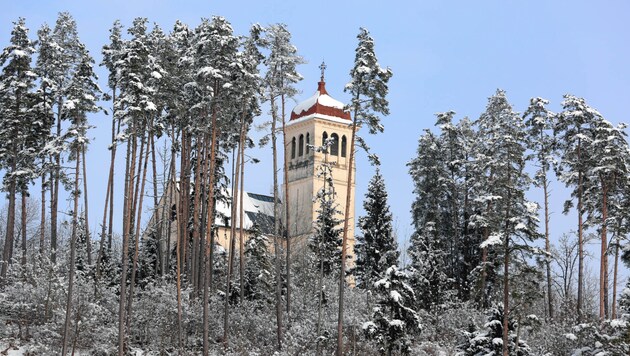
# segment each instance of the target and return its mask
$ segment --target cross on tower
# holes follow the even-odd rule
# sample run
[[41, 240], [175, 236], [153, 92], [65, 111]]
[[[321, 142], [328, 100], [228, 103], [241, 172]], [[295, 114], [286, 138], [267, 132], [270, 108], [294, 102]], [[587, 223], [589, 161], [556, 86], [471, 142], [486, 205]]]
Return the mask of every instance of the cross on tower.
[[324, 61], [322, 61], [322, 63], [319, 67], [321, 71], [321, 82], [324, 82], [325, 71], [327, 67]]

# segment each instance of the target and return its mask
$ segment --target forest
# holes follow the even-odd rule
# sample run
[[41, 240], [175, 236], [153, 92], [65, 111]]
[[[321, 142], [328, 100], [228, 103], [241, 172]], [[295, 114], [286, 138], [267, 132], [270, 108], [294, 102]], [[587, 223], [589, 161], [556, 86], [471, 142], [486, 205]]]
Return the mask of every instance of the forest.
[[[282, 205], [288, 170], [285, 129], [301, 76], [296, 68], [304, 62], [285, 24], [253, 25], [243, 34], [236, 34], [228, 19], [218, 16], [202, 19], [195, 28], [178, 21], [167, 31], [141, 17], [127, 25], [115, 20], [97, 61], [81, 40], [72, 14], [62, 11], [53, 27], [45, 24], [32, 36], [24, 18], [17, 19], [0, 55], [0, 171], [4, 201], [0, 215], [0, 353], [34, 355], [375, 355], [630, 355], [630, 284], [626, 272], [629, 265], [630, 153], [624, 124], [613, 125], [583, 98], [565, 94], [559, 112], [551, 112], [548, 99], [533, 97], [523, 114], [516, 111], [501, 88], [488, 98], [484, 111], [473, 120], [450, 111], [435, 114], [434, 127], [421, 131], [416, 154], [406, 165], [413, 183], [412, 232], [408, 242], [399, 240], [379, 160], [362, 135], [383, 133], [382, 119], [389, 114], [389, 82], [396, 70], [378, 64], [375, 41], [367, 29], [359, 28], [354, 60], [344, 90], [351, 99], [343, 109], [351, 114], [350, 167], [356, 155], [365, 154], [376, 171], [361, 202], [364, 214], [358, 218], [354, 261], [349, 261], [348, 208], [337, 203], [331, 164], [323, 163], [316, 169], [326, 184], [312, 197], [318, 209], [306, 250], [293, 250], [288, 228], [297, 213]], [[218, 201], [231, 203], [230, 221], [242, 221], [245, 172], [247, 152], [257, 146], [269, 147], [273, 168], [273, 226], [270, 235], [254, 229], [247, 240], [238, 224], [232, 224], [228, 247], [217, 244]], [[111, 126], [106, 188], [105, 202], [90, 202], [86, 161], [91, 129], [97, 124]], [[563, 212], [575, 217], [573, 228], [554, 240], [550, 230], [556, 227], [549, 205], [556, 197], [550, 183], [564, 184], [570, 193]], [[175, 191], [181, 204], [174, 210], [158, 202], [172, 186], [191, 187]], [[96, 66], [107, 69], [106, 88], [99, 87]], [[110, 122], [91, 122], [90, 116], [102, 112]], [[309, 147], [327, 153], [331, 140]], [[91, 229], [89, 212], [98, 218], [98, 229]], [[114, 185], [116, 173], [124, 179], [122, 186]], [[348, 193], [354, 183], [348, 174]]]

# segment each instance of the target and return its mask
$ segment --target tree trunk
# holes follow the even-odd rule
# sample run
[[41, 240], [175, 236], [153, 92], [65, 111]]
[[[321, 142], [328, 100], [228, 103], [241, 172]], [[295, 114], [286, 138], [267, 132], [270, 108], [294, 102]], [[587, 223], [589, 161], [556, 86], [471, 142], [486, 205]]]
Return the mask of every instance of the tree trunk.
[[245, 150], [246, 138], [245, 140], [246, 132], [243, 124], [243, 127], [240, 143], [241, 157], [240, 181], [239, 198], [239, 268], [240, 290], [240, 302], [243, 303], [244, 299], [244, 284], [245, 286], [244, 277], [245, 272], [244, 239], [244, 179], [245, 157]]
[[126, 279], [128, 264], [129, 234], [129, 229], [131, 217], [131, 202], [133, 194], [133, 177], [135, 173], [136, 146], [135, 127], [132, 127], [132, 131], [127, 143], [125, 187], [123, 214], [123, 237], [122, 246], [121, 269], [119, 303], [119, 335], [118, 342], [119, 344], [118, 355], [121, 356], [125, 355], [125, 351], [126, 331], [125, 327], [126, 321], [126, 310], [125, 306], [126, 296]]
[[21, 261], [22, 266], [25, 266], [27, 261], [27, 219], [27, 197], [28, 193], [24, 188], [21, 192], [21, 239], [22, 237], [21, 244], [21, 248], [22, 252]]
[[43, 256], [45, 248], [45, 240], [46, 218], [46, 190], [45, 173], [43, 173], [41, 177], [41, 213], [40, 219], [41, 217], [40, 230], [40, 248], [39, 250], [40, 256]]
[[106, 193], [106, 197], [104, 207], [102, 223], [101, 228], [101, 234], [99, 244], [99, 249], [96, 261], [96, 272], [95, 276], [97, 281], [100, 277], [101, 273], [101, 266], [104, 253], [105, 245], [106, 233], [107, 225], [107, 215], [108, 207], [110, 199], [110, 192], [112, 185], [113, 176], [112, 174], [113, 160], [110, 164], [110, 172], [107, 185]]
[[201, 138], [197, 135], [196, 144], [196, 157], [194, 181], [194, 200], [192, 213], [193, 219], [193, 236], [191, 260], [191, 275], [188, 277], [192, 280], [193, 292], [193, 297], [197, 297], [198, 285], [198, 272], [197, 272], [199, 253], [200, 227], [200, 204], [202, 192], [201, 191], [201, 168], [202, 142]]
[[164, 218], [164, 214], [165, 206], [160, 209], [159, 204], [156, 161], [154, 135], [150, 135], [151, 152], [152, 170], [152, 177], [153, 195], [154, 205], [153, 210], [156, 217], [154, 229], [156, 234], [157, 254], [157, 258], [155, 272], [156, 277], [163, 269], [162, 246], [162, 229]]
[[75, 257], [78, 222], [79, 194], [79, 187], [80, 165], [81, 156], [80, 153], [81, 148], [76, 147], [75, 156], [76, 160], [75, 173], [75, 178], [74, 195], [72, 231], [70, 245], [69, 277], [67, 298], [65, 320], [63, 331], [62, 348], [62, 355], [66, 356], [67, 346], [67, 342], [71, 318], [72, 302], [73, 289], [75, 270]]
[[549, 212], [549, 206], [548, 202], [549, 198], [548, 187], [548, 183], [546, 173], [546, 169], [543, 172], [543, 185], [544, 203], [544, 207], [545, 235], [545, 251], [547, 255], [545, 259], [547, 283], [548, 307], [549, 317], [552, 321], [554, 317], [553, 297], [552, 290], [552, 282], [550, 261], [551, 257], [550, 243], [549, 220], [550, 213]]
[[355, 151], [355, 143], [357, 127], [357, 108], [355, 108], [352, 126], [351, 140], [349, 149], [347, 182], [346, 201], [344, 216], [344, 222], [342, 243], [341, 256], [341, 269], [339, 277], [339, 301], [337, 334], [337, 348], [336, 352], [337, 356], [341, 356], [343, 352], [343, 328], [344, 298], [345, 277], [346, 267], [347, 245], [350, 214], [350, 210], [352, 187], [353, 170]]
[[[53, 172], [51, 181], [52, 185], [51, 192], [52, 197], [51, 200], [51, 259], [52, 264], [56, 264], [57, 246], [57, 223], [58, 205], [59, 189], [61, 165], [61, 155], [58, 151], [54, 156], [55, 163], [53, 168]], [[62, 104], [60, 98], [57, 103], [57, 116], [56, 139], [59, 139], [61, 135], [61, 112]]]
[[[177, 303], [177, 331], [178, 349], [181, 354], [183, 349], [182, 330], [182, 317], [181, 294], [182, 255], [182, 239], [183, 241], [182, 233], [184, 222], [183, 223], [182, 205], [187, 202], [182, 201], [182, 190], [188, 189], [180, 179], [179, 194], [179, 198], [177, 212], [177, 227], [176, 256], [176, 281]], [[177, 187], [177, 183], [175, 180], [175, 167], [174, 169], [175, 161], [172, 162], [173, 172], [173, 182], [172, 180], [173, 187]], [[182, 136], [186, 135], [182, 131]], [[179, 168], [183, 170], [184, 166]]]
[[[503, 296], [503, 343], [502, 347], [503, 351], [503, 356], [508, 356], [509, 350], [508, 351], [509, 333], [509, 315], [510, 311], [509, 306], [509, 274], [510, 252], [509, 239], [510, 229], [509, 223], [510, 215], [511, 193], [511, 188], [508, 192], [506, 214], [505, 218], [504, 257]], [[511, 181], [509, 172], [508, 174], [508, 182]]]
[[[131, 279], [129, 288], [127, 320], [127, 333], [131, 331], [132, 310], [137, 269], [138, 262], [139, 248], [140, 228], [142, 215], [143, 201], [145, 193], [146, 174], [148, 162], [149, 151], [148, 147], [146, 147], [144, 160], [142, 170], [142, 177], [139, 192], [140, 193], [137, 214], [137, 221], [134, 234], [135, 242], [134, 256], [133, 257]], [[149, 137], [153, 134], [149, 131]], [[144, 135], [142, 140], [145, 140]], [[144, 143], [140, 146], [144, 146]], [[139, 176], [140, 172], [138, 172]]]
[[83, 146], [81, 153], [82, 157], [83, 183], [84, 207], [85, 230], [86, 238], [86, 247], [87, 261], [88, 265], [92, 265], [92, 246], [91, 242], [89, 225], [88, 204], [88, 194], [87, 175], [85, 153], [85, 146]]
[[[282, 349], [282, 316], [281, 293], [281, 271], [280, 258], [281, 254], [278, 239], [281, 234], [280, 229], [280, 209], [278, 195], [278, 179], [277, 148], [276, 126], [277, 120], [276, 108], [272, 110], [271, 140], [272, 142], [273, 169], [273, 187], [274, 209], [274, 244], [275, 260], [276, 282], [276, 294], [275, 298], [276, 306], [277, 337], [278, 349]], [[273, 95], [272, 93], [271, 102], [271, 107], [275, 108], [275, 104]]]
[[[581, 169], [578, 173], [578, 203], [577, 208], [578, 212], [578, 280], [577, 303], [577, 309], [578, 323], [582, 322], [583, 287], [584, 266], [583, 249], [583, 237], [582, 194], [582, 189], [583, 177]], [[578, 161], [581, 161], [581, 140], [578, 138], [577, 155]]]
[[[230, 234], [230, 238], [228, 250], [228, 261], [226, 277], [226, 292], [224, 302], [224, 326], [223, 343], [224, 349], [227, 349], [229, 342], [229, 335], [228, 331], [229, 325], [229, 304], [231, 289], [231, 279], [233, 271], [233, 267], [235, 250], [235, 241], [237, 218], [236, 220], [238, 199], [237, 198], [240, 172], [241, 158], [241, 150], [239, 146], [235, 167], [237, 168], [233, 176], [233, 180], [231, 208]], [[241, 127], [241, 133], [243, 131]], [[240, 220], [238, 223], [241, 224]]]
[[9, 203], [7, 215], [7, 225], [5, 238], [5, 242], [3, 252], [3, 261], [1, 269], [0, 277], [6, 278], [8, 267], [11, 262], [12, 256], [12, 251], [14, 242], [15, 226], [15, 222], [16, 188], [16, 184], [14, 179], [9, 184]]
[[288, 142], [286, 134], [285, 102], [284, 93], [281, 97], [282, 125], [284, 156], [283, 168], [284, 172], [284, 188], [285, 202], [284, 206], [285, 214], [285, 224], [286, 252], [286, 281], [287, 285], [286, 292], [286, 304], [287, 328], [289, 328], [291, 323], [290, 313], [291, 297], [291, 240], [289, 235], [290, 221], [290, 212], [288, 178]]
[[211, 125], [210, 156], [209, 188], [209, 195], [207, 222], [207, 233], [210, 237], [205, 240], [211, 243], [206, 244], [205, 255], [205, 270], [203, 300], [203, 356], [209, 356], [209, 327], [208, 323], [209, 313], [208, 307], [209, 299], [209, 290], [212, 286], [213, 280], [214, 250], [214, 236], [215, 192], [214, 188], [216, 173], [216, 155], [218, 131], [217, 122], [217, 108], [213, 105], [212, 112]]
[[188, 230], [189, 212], [189, 198], [190, 186], [189, 182], [190, 160], [190, 149], [189, 145], [190, 141], [190, 134], [185, 131], [187, 130], [182, 130], [182, 144], [180, 170], [180, 195], [178, 207], [178, 219], [180, 234], [180, 266], [182, 274], [188, 276], [189, 274], [189, 265], [187, 262]]
[[613, 291], [612, 304], [611, 319], [616, 319], [616, 315], [617, 293], [617, 281], [618, 271], [619, 249], [620, 244], [619, 237], [618, 233], [616, 237], [615, 250], [614, 266], [613, 279]]
[[608, 184], [601, 177], [602, 189], [602, 215], [601, 238], [600, 268], [600, 288], [599, 315], [600, 321], [604, 320], [608, 317], [607, 300], [608, 279], [607, 246], [607, 222]]

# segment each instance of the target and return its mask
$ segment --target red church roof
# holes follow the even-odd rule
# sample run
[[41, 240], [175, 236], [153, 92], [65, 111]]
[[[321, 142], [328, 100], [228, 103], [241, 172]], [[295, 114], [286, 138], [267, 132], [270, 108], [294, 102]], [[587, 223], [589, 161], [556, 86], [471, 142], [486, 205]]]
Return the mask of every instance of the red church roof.
[[311, 115], [318, 114], [351, 121], [350, 113], [343, 110], [344, 104], [338, 101], [329, 96], [325, 87], [325, 82], [322, 76], [322, 80], [318, 84], [318, 88], [314, 95], [297, 105], [291, 113], [290, 121], [293, 121]]

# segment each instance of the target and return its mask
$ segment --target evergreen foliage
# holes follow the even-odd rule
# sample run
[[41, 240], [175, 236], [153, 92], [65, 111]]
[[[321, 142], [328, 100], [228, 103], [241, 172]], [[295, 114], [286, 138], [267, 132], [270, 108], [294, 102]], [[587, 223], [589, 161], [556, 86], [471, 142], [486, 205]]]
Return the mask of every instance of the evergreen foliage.
[[373, 311], [372, 321], [365, 322], [362, 327], [363, 331], [367, 338], [375, 341], [378, 345], [380, 353], [384, 355], [391, 355], [395, 350], [403, 354], [410, 354], [411, 334], [420, 330], [420, 320], [415, 310], [409, 306], [414, 303], [415, 295], [413, 290], [407, 283], [408, 275], [393, 265], [388, 268], [383, 274], [383, 278], [373, 284], [378, 298]]
[[[466, 356], [497, 355], [502, 355], [503, 338], [503, 308], [499, 306], [490, 309], [487, 321], [483, 330], [465, 332], [466, 342], [460, 348], [461, 352], [457, 355]], [[508, 325], [509, 331], [509, 344], [508, 348], [510, 356], [525, 356], [531, 354], [530, 349], [524, 340], [520, 339], [517, 332], [518, 325], [510, 316]]]
[[370, 181], [363, 205], [367, 215], [359, 218], [358, 224], [362, 234], [356, 237], [355, 248], [356, 263], [355, 276], [357, 280], [357, 287], [371, 289], [373, 284], [389, 266], [397, 265], [399, 256], [398, 245], [393, 233], [392, 218], [387, 199], [387, 193], [384, 180], [377, 166], [376, 172]]

